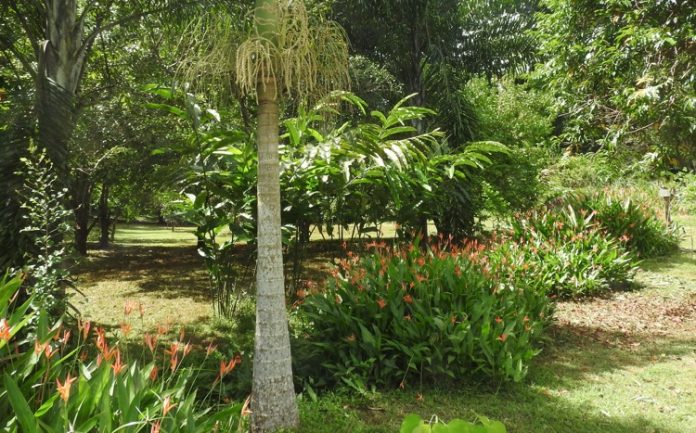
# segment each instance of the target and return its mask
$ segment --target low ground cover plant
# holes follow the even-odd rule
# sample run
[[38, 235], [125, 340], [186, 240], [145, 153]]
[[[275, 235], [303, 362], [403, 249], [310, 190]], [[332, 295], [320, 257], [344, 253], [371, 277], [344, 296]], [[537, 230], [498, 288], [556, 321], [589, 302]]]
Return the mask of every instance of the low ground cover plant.
[[[2, 375], [0, 386], [0, 430], [4, 432], [57, 432], [76, 431], [113, 432], [166, 432], [170, 431], [193, 432], [232, 431], [239, 423], [241, 406], [222, 406], [212, 400], [212, 392], [201, 398], [196, 397], [195, 383], [201, 373], [199, 368], [186, 367], [182, 363], [191, 350], [190, 344], [179, 340], [166, 345], [156, 343], [160, 334], [145, 337], [149, 359], [138, 361], [128, 359], [119, 345], [110, 343], [103, 328], [92, 328], [89, 322], [81, 322], [77, 329], [69, 329], [59, 322], [50, 325], [47, 314], [31, 312], [31, 298], [17, 306], [17, 294], [22, 282], [18, 277], [0, 279], [0, 371]], [[240, 359], [235, 358], [221, 364], [216, 383], [236, 367]], [[94, 341], [93, 351], [87, 342]]]
[[475, 374], [506, 380], [520, 381], [525, 375], [530, 361], [538, 352], [536, 345], [551, 314], [552, 305], [543, 288], [506, 270], [513, 259], [504, 251], [497, 251], [495, 260], [490, 260], [485, 245], [474, 242], [460, 248], [444, 242], [424, 249], [417, 244], [402, 248], [388, 248], [382, 244], [373, 244], [370, 252], [361, 256], [351, 254], [341, 262], [325, 292], [308, 297], [303, 307], [304, 316], [310, 323], [310, 340], [320, 352], [323, 366], [336, 381], [356, 380], [372, 384], [405, 386], [413, 380], [442, 377], [459, 377]]
[[487, 417], [479, 416], [476, 423], [474, 423], [459, 419], [451, 420], [448, 424], [436, 417], [428, 421], [423, 420], [420, 416], [412, 414], [405, 417], [400, 428], [400, 433], [507, 433], [505, 425], [498, 421], [488, 419]]

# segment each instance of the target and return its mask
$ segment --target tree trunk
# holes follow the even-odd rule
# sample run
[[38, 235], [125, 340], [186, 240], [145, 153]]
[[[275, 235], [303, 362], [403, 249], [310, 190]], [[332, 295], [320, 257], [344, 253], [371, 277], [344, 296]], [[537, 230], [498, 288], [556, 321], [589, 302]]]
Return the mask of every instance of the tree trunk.
[[87, 241], [90, 230], [91, 202], [92, 185], [87, 176], [78, 174], [78, 176], [74, 181], [71, 189], [72, 205], [75, 218], [75, 247], [78, 253], [84, 256], [87, 254]]
[[110, 217], [111, 217], [108, 204], [109, 190], [109, 185], [103, 182], [99, 200], [98, 215], [100, 226], [100, 236], [99, 247], [103, 249], [109, 247], [110, 239], [109, 233], [110, 225]]
[[278, 143], [279, 139], [278, 97], [275, 80], [269, 78], [257, 85], [258, 101], [258, 124], [257, 135], [258, 157], [258, 241], [256, 315], [256, 325], [251, 408], [252, 433], [267, 432], [298, 425], [299, 419], [292, 376], [290, 342], [284, 292], [283, 259], [282, 254]]
[[91, 48], [91, 43], [85, 44], [83, 38], [83, 23], [78, 17], [77, 4], [76, 0], [47, 0], [46, 5], [46, 39], [39, 48], [38, 57], [37, 90], [36, 108], [38, 120], [39, 145], [45, 149], [62, 181], [66, 182], [68, 178], [68, 145], [77, 121], [76, 97], [88, 54]]

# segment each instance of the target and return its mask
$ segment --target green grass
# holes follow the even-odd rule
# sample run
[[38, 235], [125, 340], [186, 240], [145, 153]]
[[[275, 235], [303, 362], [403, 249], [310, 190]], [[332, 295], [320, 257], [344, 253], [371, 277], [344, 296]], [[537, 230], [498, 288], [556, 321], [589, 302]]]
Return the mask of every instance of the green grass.
[[[472, 419], [479, 414], [504, 421], [511, 433], [694, 433], [696, 424], [696, 253], [691, 248], [692, 237], [696, 234], [696, 218], [678, 217], [686, 229], [681, 253], [644, 262], [638, 276], [641, 289], [614, 293], [603, 298], [559, 303], [554, 324], [541, 354], [530, 368], [530, 374], [523, 383], [502, 385], [471, 380], [445, 381], [428, 384], [408, 384], [406, 389], [381, 390], [361, 396], [338, 390], [322, 394], [315, 400], [306, 392], [301, 395], [302, 433], [395, 432], [406, 413], [417, 413], [426, 419], [436, 415], [445, 420], [456, 418]], [[143, 332], [162, 320], [184, 324], [201, 339], [215, 339], [226, 350], [249, 350], [253, 333], [253, 300], [245, 298], [237, 322], [229, 324], [214, 320], [202, 261], [196, 256], [194, 239], [190, 232], [149, 226], [124, 226], [117, 232], [115, 248], [95, 253], [82, 268], [80, 287], [90, 298], [81, 304], [85, 315], [115, 329], [123, 318], [123, 303], [128, 299], [145, 303], [146, 316], [134, 332]], [[330, 256], [317, 254], [309, 257], [310, 268], [317, 269], [327, 264]]]

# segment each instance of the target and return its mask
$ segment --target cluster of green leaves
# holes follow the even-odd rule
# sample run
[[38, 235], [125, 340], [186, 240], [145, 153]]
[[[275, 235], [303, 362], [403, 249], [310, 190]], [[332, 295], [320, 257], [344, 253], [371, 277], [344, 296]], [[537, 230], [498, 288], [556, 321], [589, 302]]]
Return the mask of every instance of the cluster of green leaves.
[[510, 235], [514, 242], [506, 245], [524, 256], [524, 261], [532, 270], [532, 278], [543, 282], [551, 292], [562, 297], [577, 297], [595, 294], [614, 288], [625, 286], [631, 282], [637, 268], [637, 263], [633, 254], [626, 250], [620, 240], [612, 236], [600, 225], [594, 221], [595, 213], [584, 209], [577, 209], [570, 206], [564, 209], [546, 209], [533, 211], [525, 215], [517, 215], [510, 220]]
[[666, 145], [672, 154], [683, 158], [694, 155], [687, 143], [693, 142], [696, 122], [696, 66], [693, 41], [696, 36], [696, 11], [688, 0], [664, 0], [636, 3], [623, 0], [543, 0], [535, 31], [544, 63], [537, 71], [541, 79], [556, 95], [563, 111], [570, 114], [565, 126], [564, 137], [567, 143], [584, 149], [633, 142]]
[[67, 309], [68, 301], [65, 296], [65, 288], [69, 283], [69, 272], [64, 263], [66, 258], [71, 252], [66, 239], [73, 231], [69, 220], [71, 212], [66, 209], [67, 197], [67, 190], [61, 187], [52, 165], [45, 153], [34, 149], [27, 158], [21, 160], [24, 165], [24, 184], [21, 190], [21, 204], [23, 223], [21, 232], [26, 234], [30, 244], [26, 250], [24, 271], [29, 275], [34, 310], [47, 312], [58, 316]]
[[436, 418], [429, 422], [424, 421], [419, 415], [412, 414], [406, 416], [401, 425], [400, 433], [506, 433], [507, 430], [501, 422], [489, 419], [482, 416], [478, 416], [478, 422], [474, 423], [458, 419], [451, 420], [448, 424]]
[[630, 199], [620, 200], [606, 194], [579, 195], [570, 201], [575, 209], [584, 209], [595, 214], [594, 221], [612, 237], [621, 241], [627, 249], [643, 259], [667, 254], [679, 248], [679, 238], [677, 229], [656, 216], [648, 206], [639, 204]]
[[[0, 430], [8, 432], [50, 432], [83, 431], [105, 432], [122, 431], [130, 432], [183, 431], [192, 432], [233, 431], [239, 422], [240, 406], [219, 407], [209, 402], [210, 394], [201, 400], [197, 400], [194, 387], [201, 370], [180, 365], [188, 351], [183, 344], [169, 346], [165, 358], [158, 357], [156, 343], [152, 350], [152, 360], [141, 364], [135, 361], [127, 365], [118, 346], [110, 347], [102, 329], [91, 331], [88, 322], [83, 323], [76, 329], [66, 329], [59, 321], [52, 325], [46, 312], [36, 313], [30, 309], [32, 298], [18, 305], [16, 293], [23, 282], [17, 277], [4, 276], [0, 281], [0, 371], [2, 378], [0, 385]], [[98, 350], [94, 354], [85, 342], [93, 336]], [[34, 332], [26, 332], [29, 322], [38, 322]]]
[[538, 352], [535, 347], [551, 314], [551, 305], [544, 291], [505, 269], [515, 261], [503, 252], [496, 252], [500, 260], [489, 260], [485, 246], [470, 242], [463, 249], [444, 243], [425, 248], [418, 245], [393, 249], [377, 244], [374, 251], [358, 256], [350, 254], [341, 264], [325, 293], [308, 297], [302, 309], [306, 320], [311, 323], [310, 338], [322, 361], [322, 365], [336, 381], [342, 381], [352, 386], [405, 384], [416, 377], [441, 378], [480, 374], [505, 380], [519, 381], [525, 376], [529, 362]]
[[235, 307], [232, 296], [240, 293], [235, 286], [238, 276], [233, 267], [233, 247], [240, 242], [255, 239], [256, 226], [254, 217], [256, 202], [255, 190], [257, 162], [256, 151], [248, 134], [235, 125], [223, 124], [221, 115], [214, 109], [201, 107], [194, 94], [185, 89], [172, 89], [150, 84], [146, 90], [167, 102], [147, 103], [148, 107], [172, 114], [187, 129], [186, 139], [175, 145], [154, 152], [173, 154], [184, 160], [183, 168], [169, 180], [182, 189], [183, 200], [176, 200], [177, 206], [169, 208], [173, 217], [184, 220], [195, 225], [198, 242], [198, 253], [204, 260], [209, 272], [210, 287], [217, 311], [228, 318], [233, 315]]

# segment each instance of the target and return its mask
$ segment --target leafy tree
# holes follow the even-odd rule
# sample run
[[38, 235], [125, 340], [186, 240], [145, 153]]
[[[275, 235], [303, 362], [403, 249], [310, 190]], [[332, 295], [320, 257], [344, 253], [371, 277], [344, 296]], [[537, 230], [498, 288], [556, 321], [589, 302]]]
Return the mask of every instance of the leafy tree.
[[693, 154], [693, 143], [696, 138], [696, 46], [693, 42], [696, 35], [696, 9], [689, 0], [661, 0], [650, 2], [631, 2], [620, 0], [588, 1], [544, 0], [542, 12], [538, 16], [537, 38], [544, 63], [539, 69], [539, 76], [558, 97], [566, 120], [564, 137], [567, 144], [577, 149], [592, 149], [619, 144], [634, 145], [641, 149], [648, 145], [665, 145], [668, 151], [683, 158]]

